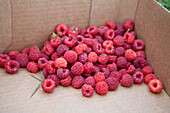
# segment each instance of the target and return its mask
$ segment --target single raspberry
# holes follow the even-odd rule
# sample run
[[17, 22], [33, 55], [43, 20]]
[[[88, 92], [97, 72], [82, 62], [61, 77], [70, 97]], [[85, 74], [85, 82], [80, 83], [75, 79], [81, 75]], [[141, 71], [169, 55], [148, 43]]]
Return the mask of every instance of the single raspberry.
[[124, 20], [123, 26], [126, 32], [129, 28], [129, 31], [132, 31], [134, 26], [133, 21], [134, 20], [128, 19], [125, 21]]
[[128, 43], [124, 44], [123, 48], [124, 47], [126, 49], [131, 49], [132, 47], [132, 45], [130, 44], [126, 44]]
[[56, 33], [60, 35], [58, 36], [62, 36], [66, 35], [67, 31], [67, 26], [65, 24], [61, 24], [57, 26], [56, 29]]
[[57, 58], [55, 61], [55, 67], [58, 68], [62, 68], [60, 67], [66, 68], [67, 66], [67, 61], [63, 58]]
[[4, 66], [6, 71], [11, 74], [13, 74], [17, 72], [19, 68], [19, 63], [17, 61], [13, 60], [10, 60], [6, 62], [5, 66]]
[[56, 71], [56, 69], [54, 61], [48, 61], [46, 65], [46, 69], [47, 73], [52, 74], [54, 74]]
[[104, 73], [105, 78], [108, 78], [110, 73], [109, 69], [107, 68], [102, 68], [101, 71], [102, 72]]
[[112, 77], [108, 77], [106, 80], [107, 86], [108, 84], [108, 88], [111, 92], [112, 91], [116, 90], [119, 84], [119, 82], [116, 78]]
[[71, 68], [71, 72], [75, 75], [79, 75], [83, 73], [84, 71], [84, 67], [82, 63], [81, 62], [78, 62], [74, 63], [74, 64]]
[[77, 40], [78, 45], [79, 44], [84, 42], [84, 36], [80, 35], [78, 35], [76, 36]]
[[112, 71], [109, 76], [109, 77], [113, 77], [118, 81], [120, 81], [122, 76], [118, 71]]
[[59, 82], [63, 85], [61, 86], [65, 86], [65, 87], [70, 85], [72, 81], [72, 79], [69, 75], [67, 78], [59, 80], [61, 81]]
[[0, 54], [0, 67], [4, 67], [5, 63], [10, 60], [10, 57], [6, 54]]
[[94, 72], [94, 67], [93, 63], [89, 62], [86, 62], [84, 65], [84, 72], [89, 74], [93, 72]]
[[85, 63], [87, 60], [87, 53], [84, 52], [80, 55], [79, 55], [78, 59], [81, 63]]
[[93, 42], [92, 39], [88, 38], [84, 38], [84, 42], [87, 46], [92, 47], [93, 46]]
[[55, 50], [51, 45], [52, 44], [49, 44], [45, 45], [43, 49], [44, 49], [44, 53], [49, 56], [53, 54]]
[[51, 55], [51, 60], [55, 61], [58, 57], [59, 58], [58, 54], [59, 53], [55, 52]]
[[84, 36], [85, 40], [86, 38], [93, 39], [93, 35], [89, 34], [85, 34]]
[[93, 87], [95, 87], [95, 80], [93, 76], [90, 76], [86, 78], [84, 82], [84, 84], [91, 85]]
[[136, 70], [134, 66], [132, 65], [131, 64], [128, 68], [128, 71], [127, 69], [126, 73], [131, 74], [133, 74]]
[[115, 32], [116, 35], [123, 35], [124, 31], [124, 29], [122, 25], [116, 25]]
[[84, 83], [84, 78], [81, 76], [75, 76], [72, 81], [72, 86], [77, 89], [82, 87]]
[[67, 69], [62, 68], [58, 68], [57, 71], [57, 77], [61, 79], [64, 79], [68, 77], [70, 73], [71, 72]]
[[97, 42], [102, 44], [104, 42], [103, 38], [99, 35], [95, 35], [95, 40], [96, 38]]
[[87, 49], [87, 45], [85, 44], [80, 44], [76, 46], [75, 49], [76, 53], [79, 55], [83, 53], [83, 51], [86, 51]]
[[137, 39], [133, 42], [133, 49], [137, 51], [142, 50], [144, 47], [144, 42], [142, 41], [143, 40]]
[[84, 52], [89, 53], [93, 50], [92, 49], [91, 47], [87, 47], [87, 50]]
[[133, 64], [136, 68], [140, 67], [141, 68], [145, 67], [147, 65], [147, 61], [143, 58], [139, 57], [135, 57], [137, 58], [133, 60]]
[[41, 69], [45, 68], [48, 61], [46, 61], [48, 60], [44, 58], [40, 58], [38, 61], [38, 67]]
[[67, 61], [69, 63], [73, 63], [77, 61], [77, 53], [75, 51], [69, 50], [70, 51], [66, 51], [64, 55], [64, 57]]
[[156, 79], [158, 78], [153, 74], [149, 74], [145, 76], [144, 80], [147, 85], [151, 80]]
[[136, 35], [135, 31], [130, 31], [132, 32], [128, 32], [130, 33], [136, 37]]
[[69, 36], [63, 36], [61, 39], [62, 44], [64, 44], [65, 39]]
[[113, 29], [110, 29], [106, 31], [104, 36], [106, 40], [111, 40], [115, 37], [115, 33]]
[[98, 82], [95, 87], [96, 92], [100, 95], [105, 95], [108, 91], [108, 84], [107, 86], [106, 82], [102, 81], [103, 82]]
[[34, 73], [38, 72], [39, 68], [38, 69], [38, 64], [35, 62], [32, 61], [28, 63], [27, 66], [27, 70], [30, 72]]
[[108, 57], [107, 55], [103, 53], [104, 54], [101, 54], [98, 58], [98, 62], [102, 64], [106, 64], [107, 63], [109, 58]]
[[105, 48], [110, 45], [113, 46], [113, 41], [109, 40], [105, 40], [102, 45], [103, 45], [104, 49]]
[[61, 38], [59, 37], [57, 37], [50, 40], [50, 42], [52, 47], [57, 48], [62, 42], [61, 43]]
[[127, 70], [125, 69], [120, 69], [119, 72], [122, 76], [123, 75], [127, 73]]
[[145, 53], [144, 51], [136, 51], [136, 55], [137, 57], [141, 57], [145, 59], [146, 58]]
[[103, 52], [102, 47], [102, 45], [98, 43], [96, 43], [93, 47], [93, 51], [98, 54], [101, 54]]
[[132, 49], [128, 49], [125, 51], [125, 55], [124, 55], [127, 60], [130, 61], [135, 59], [136, 58], [136, 54]]
[[64, 43], [66, 45], [69, 47], [73, 47], [77, 44], [77, 40], [75, 36], [73, 35], [69, 35], [69, 36], [65, 38]]
[[51, 79], [46, 79], [42, 82], [41, 86], [44, 91], [49, 93], [53, 91], [55, 87], [55, 82]]
[[91, 85], [84, 84], [82, 87], [82, 94], [86, 97], [91, 97], [93, 94], [94, 89], [93, 88]]
[[109, 45], [105, 48], [104, 52], [109, 55], [115, 54], [114, 53], [115, 49], [114, 46]]
[[115, 54], [118, 56], [123, 56], [125, 52], [125, 49], [122, 47], [117, 47], [115, 50]]
[[88, 77], [92, 75], [92, 73], [83, 73], [83, 74], [84, 77]]
[[100, 72], [100, 71], [99, 67], [95, 66], [94, 67], [94, 73]]
[[142, 73], [146, 76], [148, 74], [154, 73], [153, 72], [153, 71], [151, 67], [150, 66], [146, 66], [142, 68]]
[[96, 83], [98, 82], [105, 81], [105, 78], [104, 73], [100, 72], [98, 72], [94, 74], [94, 78]]
[[154, 93], [160, 93], [162, 91], [163, 87], [162, 83], [160, 83], [162, 82], [157, 79], [152, 79], [154, 80], [151, 80], [148, 84], [149, 89]]
[[102, 36], [106, 33], [105, 32], [109, 29], [107, 26], [100, 26], [98, 29], [98, 34]]
[[44, 58], [48, 60], [50, 59], [49, 56], [44, 53], [41, 53], [41, 54], [40, 58]]
[[109, 63], [113, 63], [116, 62], [117, 58], [117, 56], [115, 55], [108, 55], [109, 59], [108, 61]]
[[122, 36], [120, 35], [116, 35], [116, 36], [113, 40], [115, 46], [119, 47], [124, 45], [124, 40]]
[[39, 61], [37, 60], [41, 57], [41, 53], [39, 49], [38, 48], [37, 46], [35, 49], [31, 49], [29, 53], [29, 59], [32, 61]]
[[112, 70], [113, 71], [117, 71], [117, 65], [114, 63], [110, 64], [108, 64], [107, 67], [111, 73]]
[[54, 74], [50, 75], [46, 78], [48, 79], [52, 79], [55, 83], [55, 86], [58, 86], [59, 85], [59, 81], [60, 81], [58, 77]]
[[29, 55], [29, 51], [30, 52], [28, 48], [24, 48], [26, 49], [23, 49], [21, 53], [25, 53], [25, 54]]
[[26, 66], [29, 62], [29, 58], [27, 54], [23, 53], [19, 53], [18, 55], [17, 53], [16, 60], [17, 61], [18, 61], [20, 65], [20, 67], [26, 67]]
[[46, 79], [48, 76], [48, 74], [45, 67], [42, 72], [43, 75]]
[[61, 46], [60, 44], [56, 50], [58, 56], [62, 56], [65, 52], [69, 50], [69, 47], [65, 46], [67, 45], [61, 44]]
[[97, 63], [98, 58], [97, 54], [95, 52], [91, 52], [88, 54], [88, 58], [87, 58], [89, 62], [95, 63], [96, 61]]
[[134, 83], [139, 84], [143, 82], [144, 76], [142, 72], [141, 71], [137, 71], [132, 75]]
[[124, 41], [129, 44], [132, 44], [134, 42], [135, 38], [136, 37], [132, 34], [130, 33], [125, 33], [123, 37]]
[[81, 35], [83, 35], [87, 33], [86, 30], [87, 29], [81, 29], [80, 32]]
[[107, 24], [108, 28], [111, 29], [115, 29], [116, 27], [115, 23], [112, 21], [108, 21]]
[[16, 57], [18, 53], [19, 55], [19, 51], [11, 51], [9, 52], [9, 56], [12, 60], [16, 60]]
[[97, 27], [95, 26], [89, 26], [91, 27], [87, 28], [87, 33], [91, 34], [92, 35], [98, 34], [97, 33]]
[[77, 35], [79, 34], [80, 30], [80, 28], [76, 26], [73, 26], [71, 27], [67, 30], [67, 34], [70, 35], [78, 36]]
[[124, 74], [122, 77], [122, 79], [120, 81], [121, 85], [127, 87], [129, 87], [133, 85], [133, 80], [132, 76], [128, 74]]
[[125, 57], [121, 56], [119, 58], [118, 56], [116, 63], [119, 68], [125, 68], [127, 64], [127, 61]]

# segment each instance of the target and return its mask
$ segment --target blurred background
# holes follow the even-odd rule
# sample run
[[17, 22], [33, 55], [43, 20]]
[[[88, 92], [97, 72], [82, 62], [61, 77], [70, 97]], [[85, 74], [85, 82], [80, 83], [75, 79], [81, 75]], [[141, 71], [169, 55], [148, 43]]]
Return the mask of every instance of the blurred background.
[[158, 2], [167, 9], [168, 9], [169, 12], [170, 10], [170, 0], [155, 0]]

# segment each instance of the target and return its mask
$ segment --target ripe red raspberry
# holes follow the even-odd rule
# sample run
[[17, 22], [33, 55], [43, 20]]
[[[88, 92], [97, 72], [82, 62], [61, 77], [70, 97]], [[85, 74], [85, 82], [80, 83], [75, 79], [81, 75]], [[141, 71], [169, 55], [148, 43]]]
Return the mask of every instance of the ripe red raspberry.
[[117, 35], [113, 40], [115, 46], [119, 47], [124, 45], [124, 40], [122, 36], [121, 35]]
[[74, 64], [71, 68], [71, 72], [75, 75], [79, 75], [83, 73], [84, 71], [84, 67], [82, 63], [81, 62], [78, 62], [74, 63]]
[[114, 50], [115, 50], [114, 46], [109, 45], [105, 48], [104, 52], [109, 55], [114, 54]]
[[66, 51], [64, 55], [64, 57], [67, 61], [69, 63], [73, 63], [77, 61], [77, 53], [75, 51], [69, 50], [70, 51]]
[[109, 63], [113, 63], [116, 62], [117, 58], [117, 56], [115, 55], [108, 55], [109, 59], [108, 61]]
[[108, 77], [106, 80], [107, 86], [108, 84], [108, 88], [111, 92], [112, 91], [116, 90], [119, 84], [119, 82], [116, 78], [112, 77]]
[[145, 67], [147, 65], [147, 61], [143, 58], [139, 57], [135, 57], [137, 58], [133, 60], [133, 64], [136, 68], [140, 67], [141, 68]]
[[49, 56], [53, 54], [55, 50], [51, 45], [52, 44], [49, 44], [45, 45], [43, 49], [44, 49], [44, 53]]
[[93, 36], [90, 34], [85, 34], [84, 36], [85, 40], [86, 38], [93, 39]]
[[12, 60], [16, 60], [16, 57], [18, 53], [19, 55], [19, 51], [11, 51], [9, 52], [9, 56]]
[[97, 42], [94, 46], [93, 44], [93, 51], [98, 54], [101, 54], [103, 52], [102, 45], [98, 43]]
[[124, 41], [129, 44], [132, 44], [134, 42], [135, 38], [136, 37], [132, 34], [130, 33], [125, 33], [123, 37]]
[[59, 85], [59, 81], [60, 81], [58, 77], [54, 74], [50, 75], [46, 78], [48, 79], [52, 79], [55, 83], [55, 86], [58, 86]]
[[134, 83], [139, 84], [143, 82], [144, 76], [142, 72], [141, 71], [137, 71], [132, 75], [133, 77], [133, 79]]
[[84, 52], [80, 55], [79, 55], [78, 59], [81, 63], [85, 63], [87, 60], [87, 53]]
[[79, 55], [83, 53], [83, 51], [86, 51], [87, 49], [87, 45], [85, 44], [80, 44], [76, 46], [75, 49], [76, 53]]
[[89, 62], [86, 62], [84, 65], [84, 72], [89, 74], [93, 72], [94, 72], [94, 67], [93, 63]]
[[135, 59], [136, 58], [136, 54], [132, 49], [128, 49], [125, 51], [125, 55], [124, 55], [127, 60], [130, 61]]
[[144, 51], [136, 51], [136, 55], [137, 57], [141, 57], [145, 59], [146, 58], [145, 53]]
[[99, 35], [95, 35], [95, 40], [96, 38], [97, 42], [102, 44], [104, 42], [103, 38]]
[[77, 44], [77, 40], [75, 36], [73, 35], [69, 35], [67, 38], [67, 35], [64, 41], [64, 44], [68, 46], [69, 47], [73, 47]]
[[144, 42], [142, 41], [143, 40], [137, 39], [133, 42], [133, 49], [137, 51], [142, 50], [144, 47]]
[[30, 49], [27, 48], [23, 49], [21, 53], [25, 53], [25, 54], [29, 55], [29, 50]]
[[111, 40], [115, 37], [115, 33], [113, 29], [110, 29], [106, 31], [104, 36], [106, 40]]
[[63, 58], [57, 58], [55, 61], [55, 67], [58, 68], [62, 68], [60, 67], [66, 68], [67, 66], [67, 61]]
[[111, 73], [112, 70], [113, 71], [117, 71], [117, 65], [114, 63], [110, 64], [108, 64], [107, 67]]
[[11, 74], [13, 74], [17, 72], [19, 68], [19, 63], [17, 61], [13, 60], [10, 60], [6, 62], [5, 66], [4, 66], [6, 71]]
[[101, 71], [102, 68], [106, 68], [106, 65], [96, 63], [95, 66], [97, 66]]
[[110, 73], [109, 69], [107, 68], [102, 68], [101, 71], [102, 72], [104, 73], [105, 78], [108, 78]]
[[83, 74], [84, 77], [88, 77], [92, 75], [92, 73], [83, 73]]
[[131, 65], [133, 64], [129, 61], [128, 63], [127, 61], [126, 69], [128, 69], [130, 65]]
[[35, 49], [31, 49], [29, 53], [29, 59], [32, 61], [38, 61], [39, 57], [40, 59], [41, 54], [40, 49], [39, 51], [38, 47]]
[[54, 62], [55, 61], [48, 61], [46, 65], [46, 69], [47, 73], [52, 74], [54, 74], [56, 72], [56, 68]]
[[75, 76], [72, 81], [72, 86], [77, 89], [82, 87], [84, 83], [84, 78], [81, 76]]
[[45, 67], [42, 72], [43, 75], [46, 79], [48, 76], [48, 74]]
[[84, 42], [84, 37], [82, 35], [78, 35], [76, 36], [77, 40], [78, 45], [79, 44]]
[[48, 61], [46, 61], [48, 60], [44, 58], [40, 58], [38, 61], [38, 67], [41, 69], [45, 68]]
[[95, 87], [96, 92], [100, 95], [105, 95], [108, 91], [108, 84], [107, 86], [106, 82], [102, 81], [103, 82], [98, 82]]
[[109, 58], [108, 57], [107, 55], [103, 53], [104, 54], [101, 54], [98, 58], [98, 62], [102, 64], [106, 64], [107, 63]]
[[67, 78], [63, 79], [60, 80], [61, 85], [67, 87], [65, 86], [69, 86], [71, 84], [72, 80], [72, 79], [69, 75]]
[[120, 69], [119, 72], [122, 76], [123, 75], [127, 73], [127, 70], [125, 69]]
[[89, 53], [93, 50], [92, 49], [91, 47], [87, 47], [87, 50], [84, 52]]
[[60, 44], [56, 50], [58, 56], [62, 56], [65, 52], [69, 50], [69, 49], [66, 45], [62, 44], [61, 45]]
[[61, 43], [61, 38], [59, 37], [55, 37], [57, 38], [52, 38], [50, 41], [52, 47], [57, 48]]
[[112, 71], [109, 76], [110, 77], [114, 77], [117, 81], [121, 81], [120, 80], [122, 76], [118, 71]]
[[84, 84], [82, 87], [82, 94], [86, 97], [91, 97], [93, 94], [94, 89], [93, 88], [91, 85]]
[[160, 93], [162, 91], [163, 87], [162, 83], [160, 83], [162, 82], [157, 79], [152, 79], [154, 80], [151, 80], [148, 84], [149, 89], [154, 93]]
[[150, 66], [146, 66], [142, 68], [142, 73], [146, 76], [148, 74], [154, 73], [153, 72], [153, 71], [151, 67]]
[[123, 47], [126, 49], [131, 49], [132, 47], [132, 45], [130, 44], [125, 43]]
[[97, 34], [97, 27], [95, 26], [89, 26], [91, 27], [87, 28], [87, 33], [93, 35]]
[[100, 72], [100, 71], [99, 67], [95, 66], [94, 67], [94, 73]]
[[41, 53], [41, 54], [40, 58], [44, 58], [48, 60], [50, 59], [49, 56], [44, 53]]
[[73, 26], [71, 27], [67, 30], [67, 34], [70, 35], [78, 36], [77, 35], [79, 34], [80, 30], [80, 28], [76, 26]]
[[59, 58], [58, 54], [59, 53], [55, 52], [51, 55], [51, 60], [55, 61], [58, 57]]
[[53, 91], [55, 87], [55, 82], [51, 79], [45, 79], [41, 85], [41, 86], [44, 91], [49, 93]]
[[116, 63], [119, 68], [125, 68], [127, 64], [127, 61], [125, 57], [121, 56], [119, 58], [118, 56]]
[[96, 83], [98, 82], [105, 81], [105, 78], [104, 73], [100, 72], [98, 72], [94, 74], [94, 78]]
[[106, 33], [105, 32], [109, 29], [107, 26], [100, 26], [98, 29], [98, 34], [102, 36]]
[[116, 27], [115, 23], [112, 21], [108, 21], [107, 24], [108, 28], [111, 29], [115, 29]]
[[18, 55], [17, 53], [16, 60], [17, 61], [18, 61], [20, 65], [20, 67], [26, 67], [26, 66], [29, 62], [29, 58], [27, 54], [23, 53], [19, 53]]
[[93, 46], [93, 42], [92, 39], [88, 38], [84, 38], [84, 42], [87, 46], [92, 47]]
[[104, 49], [105, 48], [110, 45], [113, 46], [113, 41], [109, 40], [105, 40], [102, 45], [103, 45]]
[[158, 78], [153, 74], [149, 74], [145, 76], [144, 80], [147, 85], [151, 80], [156, 79]]
[[129, 28], [129, 31], [132, 31], [134, 26], [133, 21], [134, 20], [128, 19], [125, 21], [124, 20], [123, 26], [126, 32]]
[[120, 81], [121, 85], [127, 87], [129, 87], [133, 85], [133, 80], [132, 76], [128, 74], [124, 74], [122, 77], [122, 79]]
[[95, 80], [93, 76], [90, 76], [86, 78], [84, 82], [84, 84], [91, 85], [93, 87], [95, 87]]
[[132, 65], [131, 64], [128, 68], [128, 71], [127, 69], [126, 73], [131, 74], [133, 74], [136, 70], [134, 66]]
[[122, 25], [116, 25], [115, 32], [116, 35], [123, 35], [124, 31], [124, 29]]
[[57, 26], [56, 29], [56, 33], [60, 35], [58, 36], [62, 36], [66, 35], [67, 31], [67, 26], [65, 24], [61, 24]]
[[117, 47], [115, 50], [115, 54], [118, 56], [123, 56], [125, 52], [125, 49], [122, 47]]
[[30, 72], [34, 73], [38, 72], [39, 68], [38, 69], [38, 64], [35, 62], [32, 61], [28, 63], [27, 66], [27, 70]]
[[61, 79], [64, 79], [68, 77], [70, 73], [71, 72], [67, 69], [62, 68], [58, 68], [57, 71], [57, 77]]
[[[44, 46], [48, 44], [52, 44], [48, 41], [47, 40], [44, 44]], [[50, 40], [54, 38], [53, 35], [51, 35]]]
[[6, 54], [0, 54], [0, 67], [4, 67], [5, 63], [10, 60], [10, 57]]
[[91, 52], [88, 54], [88, 58], [87, 58], [89, 62], [95, 63], [96, 62], [97, 62], [98, 57], [96, 53], [95, 52]]
[[87, 33], [86, 30], [87, 29], [81, 29], [80, 32], [81, 35], [83, 35]]

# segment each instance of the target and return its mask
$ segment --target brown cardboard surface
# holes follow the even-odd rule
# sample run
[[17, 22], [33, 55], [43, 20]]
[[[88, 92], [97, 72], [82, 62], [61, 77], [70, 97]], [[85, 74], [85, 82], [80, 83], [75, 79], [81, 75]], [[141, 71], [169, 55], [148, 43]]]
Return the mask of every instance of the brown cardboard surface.
[[[144, 83], [140, 85], [134, 85], [130, 88], [126, 88], [119, 85], [118, 90], [109, 92], [104, 96], [97, 95], [96, 93], [90, 98], [83, 97], [81, 93], [81, 89], [75, 89], [71, 86], [67, 87], [57, 86], [52, 93], [49, 94], [44, 92], [40, 88], [36, 93], [31, 99], [29, 98], [34, 89], [36, 88], [40, 81], [38, 81], [28, 75], [29, 73], [24, 69], [20, 69], [19, 72], [13, 75], [6, 73], [4, 69], [0, 68], [0, 96], [0, 113], [53, 113], [51, 112], [60, 113], [114, 113], [168, 113], [170, 110], [170, 97], [166, 94], [164, 90], [159, 94], [154, 94], [150, 92], [146, 84]], [[35, 74], [36, 77], [41, 77], [40, 73]]]
[[148, 63], [149, 63], [154, 70], [156, 76], [163, 82], [164, 88], [170, 96], [170, 56], [170, 13], [163, 8], [154, 1], [146, 0], [140, 0], [138, 7], [135, 24], [136, 27], [135, 28], [137, 35], [137, 37], [142, 39], [145, 43], [145, 49]]

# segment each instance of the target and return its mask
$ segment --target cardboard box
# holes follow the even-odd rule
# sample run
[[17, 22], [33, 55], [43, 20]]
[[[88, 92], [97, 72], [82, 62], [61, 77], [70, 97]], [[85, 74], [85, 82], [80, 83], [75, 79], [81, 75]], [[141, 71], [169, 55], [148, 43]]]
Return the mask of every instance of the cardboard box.
[[[21, 69], [14, 75], [7, 74], [4, 69], [0, 68], [0, 113], [49, 113], [53, 112], [62, 113], [104, 113], [154, 113], [166, 113], [170, 112], [170, 103], [169, 99], [170, 91], [170, 50], [170, 32], [170, 16], [169, 12], [153, 0], [86, 0], [10, 0], [0, 0], [0, 52], [6, 53], [12, 50], [21, 50], [26, 47], [37, 45], [41, 48], [46, 40], [48, 40], [50, 35], [58, 24], [63, 23], [69, 26], [76, 25], [82, 28], [86, 28], [91, 25], [97, 25], [95, 26], [105, 25], [107, 21], [112, 20], [118, 24], [122, 24], [123, 21], [129, 18], [133, 19], [135, 22], [135, 30], [137, 34], [137, 38], [144, 40], [145, 44], [145, 49], [148, 63], [153, 68], [156, 75], [163, 82], [164, 90], [159, 94], [154, 94], [150, 92], [145, 82], [140, 85], [134, 85], [130, 88], [125, 88], [120, 85], [116, 91], [113, 91], [104, 96], [100, 96], [95, 93], [92, 98], [86, 98], [82, 96], [81, 89], [75, 89], [71, 87], [66, 87], [58, 86], [52, 94], [44, 93], [41, 89], [30, 99], [29, 97], [39, 83], [27, 74], [29, 74], [25, 69]], [[40, 77], [40, 72], [34, 75]]]

